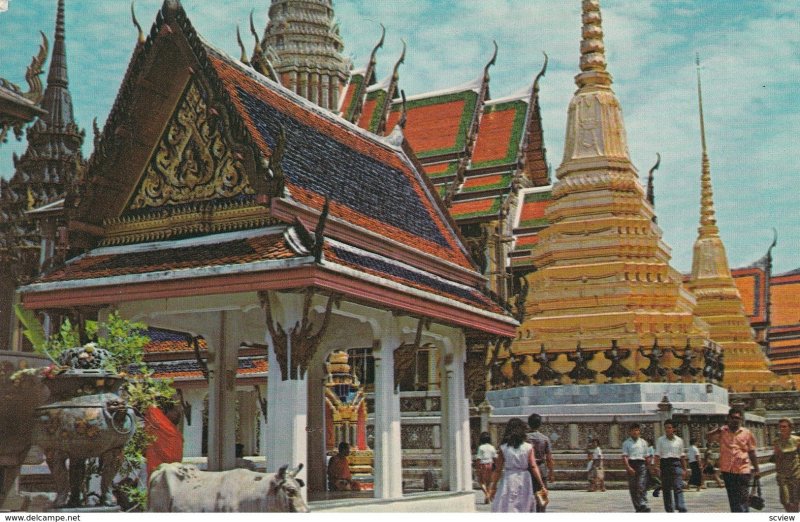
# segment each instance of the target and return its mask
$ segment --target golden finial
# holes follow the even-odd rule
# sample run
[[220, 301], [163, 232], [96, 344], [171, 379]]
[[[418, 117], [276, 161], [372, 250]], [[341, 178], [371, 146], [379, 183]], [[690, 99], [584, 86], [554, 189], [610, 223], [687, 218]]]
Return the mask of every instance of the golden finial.
[[131, 15], [133, 24], [137, 28], [138, 32], [137, 44], [139, 45], [144, 44], [146, 40], [141, 26], [138, 21], [135, 14], [135, 0], [132, 0], [131, 5]]
[[590, 84], [611, 85], [611, 75], [606, 71], [607, 65], [603, 36], [602, 19], [599, 0], [582, 0], [582, 33], [580, 67], [582, 72], [575, 79], [579, 87]]
[[718, 232], [716, 224], [712, 185], [711, 181], [710, 162], [708, 157], [705, 133], [704, 116], [703, 108], [699, 52], [696, 56], [697, 84], [702, 151], [701, 197], [701, 217], [700, 221], [701, 225], [700, 229], [701, 235], [713, 234]]
[[402, 51], [400, 56], [393, 68], [393, 72], [392, 77], [396, 82], [399, 78], [399, 66], [404, 63], [406, 52], [406, 44], [405, 40], [401, 39], [402, 45]]

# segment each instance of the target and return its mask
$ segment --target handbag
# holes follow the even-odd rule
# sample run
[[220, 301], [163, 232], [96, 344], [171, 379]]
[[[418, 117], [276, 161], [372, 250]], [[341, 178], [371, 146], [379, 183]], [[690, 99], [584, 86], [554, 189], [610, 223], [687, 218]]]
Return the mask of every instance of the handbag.
[[760, 480], [758, 477], [754, 477], [751, 487], [748, 499], [748, 506], [756, 510], [762, 510], [765, 506], [765, 501], [762, 496], [762, 493], [760, 484]]
[[540, 490], [535, 492], [536, 502], [538, 507], [542, 508], [546, 507], [549, 503], [549, 496], [546, 490]]

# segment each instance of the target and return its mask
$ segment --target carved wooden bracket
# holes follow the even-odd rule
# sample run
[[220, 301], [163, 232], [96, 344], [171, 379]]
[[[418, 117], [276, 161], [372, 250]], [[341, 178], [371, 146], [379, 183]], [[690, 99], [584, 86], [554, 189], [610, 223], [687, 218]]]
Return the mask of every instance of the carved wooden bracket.
[[329, 325], [333, 306], [338, 306], [342, 297], [337, 294], [329, 295], [322, 323], [315, 333], [312, 333], [314, 329], [313, 321], [309, 320], [315, 290], [311, 288], [306, 288], [302, 318], [290, 330], [285, 330], [282, 324], [274, 321], [267, 294], [261, 293], [261, 303], [266, 315], [267, 328], [273, 341], [273, 345], [280, 368], [282, 380], [297, 380], [303, 377], [308, 368], [310, 361], [319, 345]]

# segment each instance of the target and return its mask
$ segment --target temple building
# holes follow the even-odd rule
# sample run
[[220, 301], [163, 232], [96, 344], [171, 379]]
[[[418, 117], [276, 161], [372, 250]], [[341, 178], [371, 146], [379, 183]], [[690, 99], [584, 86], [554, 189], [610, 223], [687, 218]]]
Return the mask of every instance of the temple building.
[[[437, 416], [425, 427], [434, 431], [441, 453], [439, 489], [450, 491], [448, 506], [472, 507], [469, 411], [464, 396], [468, 348], [490, 339], [514, 337], [518, 323], [487, 291], [487, 284], [405, 138], [402, 117], [388, 138], [367, 132], [262, 75], [256, 68], [225, 55], [198, 36], [178, 0], [165, 0], [148, 38], [139, 41], [114, 105], [85, 170], [86, 185], [79, 198], [63, 200], [68, 252], [65, 262], [49, 268], [41, 278], [19, 289], [24, 307], [54, 316], [102, 317], [111, 311], [161, 330], [185, 334], [183, 343], [197, 346], [200, 371], [207, 376], [207, 468], [217, 471], [235, 466], [237, 408], [231, 408], [248, 382], [242, 367], [253, 350], [267, 356], [265, 454], [268, 472], [288, 463], [304, 463], [310, 498], [324, 491], [326, 432], [326, 362], [332, 352], [368, 349], [372, 387], [371, 425], [365, 437], [372, 442], [374, 498], [385, 500], [403, 498], [400, 384], [419, 350], [438, 362], [429, 366], [425, 381], [436, 382]], [[264, 366], [251, 360], [256, 374]]]
[[428, 476], [460, 507], [471, 489], [470, 450], [480, 431], [491, 431], [497, 441], [507, 418], [541, 412], [555, 449], [575, 452], [596, 436], [606, 448], [620, 448], [626, 422], [643, 422], [643, 435], [653, 439], [669, 416], [682, 421], [683, 437], [702, 441], [705, 428], [722, 420], [730, 403], [743, 402], [762, 446], [768, 443], [777, 413], [798, 419], [796, 375], [800, 370], [800, 273], [771, 275], [771, 253], [752, 267], [730, 270], [714, 216], [710, 168], [701, 111], [703, 146], [701, 220], [691, 275], [676, 271], [658, 225], [652, 191], [644, 189], [628, 152], [621, 107], [607, 66], [599, 0], [583, 0], [580, 69], [569, 108], [563, 160], [552, 180], [544, 146], [539, 95], [548, 59], [516, 94], [492, 99], [490, 71], [500, 53], [489, 46], [471, 81], [429, 93], [405, 93], [401, 87], [406, 45], [383, 80], [375, 74], [384, 33], [361, 68], [345, 59], [331, 0], [272, 0], [267, 25], [251, 52], [232, 59], [199, 36], [178, 0], [165, 0], [148, 37], [141, 32], [114, 104], [88, 162], [80, 154], [84, 134], [74, 121], [66, 71], [64, 0], [59, 0], [53, 55], [40, 119], [28, 130], [28, 150], [15, 163], [15, 176], [0, 184], [3, 321], [19, 287], [21, 304], [47, 317], [97, 318], [114, 311], [149, 325], [145, 360], [158, 377], [172, 378], [188, 413], [183, 429], [187, 460], [219, 470], [236, 466], [236, 445], [267, 470], [303, 462], [312, 500], [324, 490], [324, 459], [343, 439], [355, 447], [350, 464], [377, 499], [400, 499]]
[[[15, 287], [32, 281], [40, 272], [41, 268], [54, 261], [56, 244], [52, 242], [47, 249], [42, 249], [42, 231], [29, 212], [48, 205], [64, 198], [74, 199], [78, 194], [81, 170], [85, 164], [81, 150], [85, 133], [75, 122], [67, 72], [64, 4], [62, 0], [58, 4], [53, 49], [44, 93], [34, 96], [36, 90], [41, 88], [38, 76], [45, 61], [47, 52], [47, 39], [29, 68], [28, 79], [33, 84], [31, 93], [25, 94], [25, 101], [40, 100], [35, 113], [39, 117], [27, 130], [28, 147], [21, 157], [14, 156], [14, 175], [8, 180], [0, 179], [0, 285], [0, 309], [3, 318], [0, 322], [0, 339], [8, 343], [16, 322], [13, 309]], [[57, 235], [54, 229], [50, 235]], [[23, 342], [19, 339], [10, 342]]]

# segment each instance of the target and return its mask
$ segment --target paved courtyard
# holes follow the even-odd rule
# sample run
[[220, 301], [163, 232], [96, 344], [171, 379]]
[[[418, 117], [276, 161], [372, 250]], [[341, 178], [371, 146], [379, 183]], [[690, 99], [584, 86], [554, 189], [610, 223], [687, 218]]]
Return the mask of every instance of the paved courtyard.
[[[594, 492], [563, 490], [552, 490], [550, 496], [551, 500], [547, 510], [550, 513], [599, 512], [634, 512], [627, 489], [623, 490], [608, 490], [604, 492]], [[692, 491], [685, 493], [687, 508], [689, 512], [717, 512], [724, 513], [729, 512], [729, 508], [725, 489], [713, 487], [699, 492]], [[762, 479], [762, 492], [766, 502], [766, 506], [763, 512], [784, 512], [778, 497], [775, 474]], [[663, 501], [661, 497], [653, 498], [651, 492], [648, 492], [648, 502], [653, 512], [663, 512]], [[490, 506], [483, 503], [483, 496], [482, 492], [476, 492], [476, 509], [480, 512], [490, 512]]]

